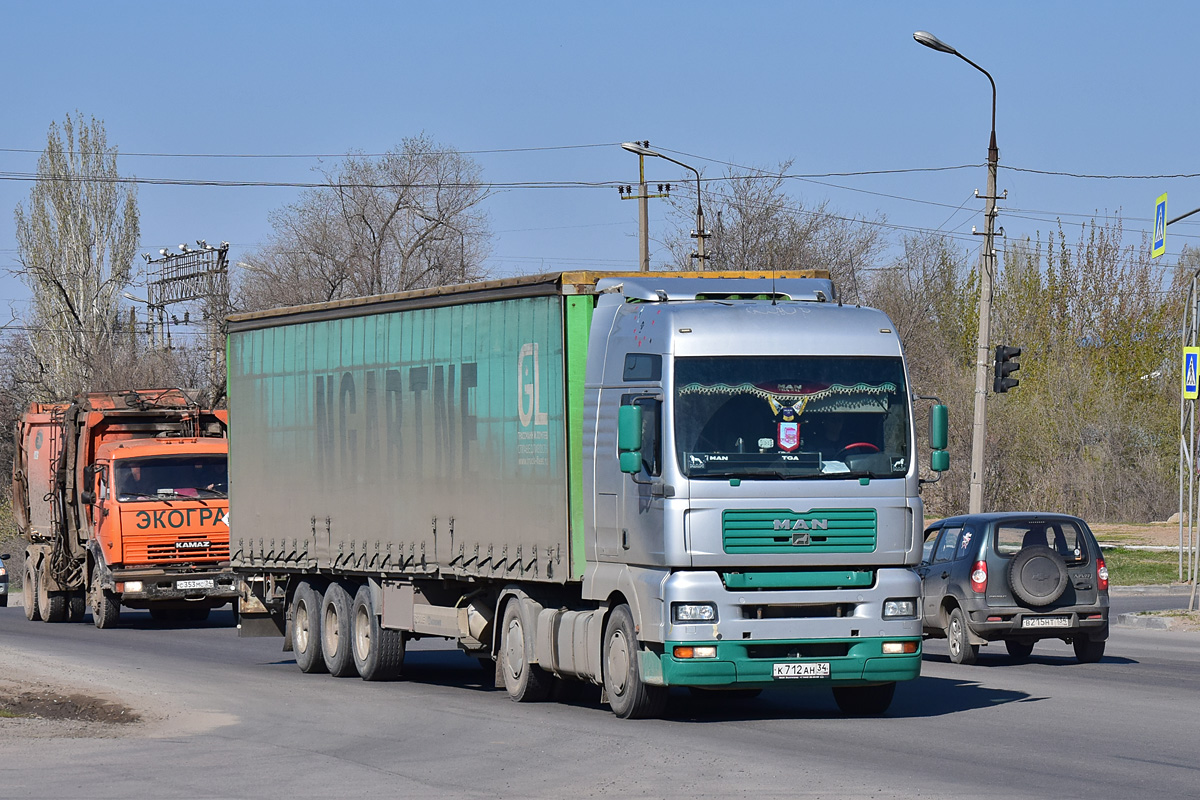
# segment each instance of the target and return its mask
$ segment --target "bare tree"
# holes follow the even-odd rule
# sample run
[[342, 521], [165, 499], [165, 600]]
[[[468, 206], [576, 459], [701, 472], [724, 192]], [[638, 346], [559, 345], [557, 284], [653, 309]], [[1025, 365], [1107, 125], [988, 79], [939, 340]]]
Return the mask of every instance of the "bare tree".
[[235, 302], [242, 309], [265, 308], [416, 289], [483, 278], [482, 263], [488, 248], [488, 224], [480, 205], [490, 194], [481, 184], [479, 167], [470, 159], [424, 135], [403, 140], [401, 146], [378, 159], [351, 153], [335, 168], [324, 173], [327, 186], [307, 192], [301, 200], [272, 214], [274, 233], [269, 244], [241, 262]]
[[[793, 163], [789, 159], [773, 171], [731, 168], [723, 179], [709, 183], [703, 193], [706, 221], [710, 234], [707, 244], [710, 270], [829, 269], [843, 296], [857, 302], [866, 288], [862, 275], [878, 258], [883, 242], [872, 220], [860, 220], [837, 216], [824, 202], [812, 208], [786, 194], [787, 173]], [[695, 269], [691, 255], [694, 244], [689, 232], [695, 227], [695, 187], [689, 182], [681, 184], [672, 197], [677, 229], [666, 241], [676, 269]]]
[[30, 194], [28, 211], [20, 204], [15, 211], [20, 274], [33, 295], [29, 320], [30, 370], [23, 378], [36, 384], [39, 395], [52, 398], [66, 397], [80, 390], [97, 388], [96, 378], [112, 366], [115, 350], [121, 345], [120, 296], [129, 283], [139, 235], [139, 222], [135, 189], [118, 181], [116, 146], [109, 147], [102, 121], [66, 116], [61, 128], [52, 122], [46, 148], [38, 162], [38, 177]]

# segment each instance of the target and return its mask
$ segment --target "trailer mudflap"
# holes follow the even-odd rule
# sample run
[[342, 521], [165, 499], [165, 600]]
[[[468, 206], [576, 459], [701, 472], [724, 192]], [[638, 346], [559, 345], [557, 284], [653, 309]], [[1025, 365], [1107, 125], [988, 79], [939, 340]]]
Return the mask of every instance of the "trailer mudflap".
[[239, 638], [260, 638], [285, 636], [286, 622], [284, 609], [280, 607], [272, 611], [257, 597], [251, 594], [247, 596], [243, 595], [235, 603], [235, 613]]

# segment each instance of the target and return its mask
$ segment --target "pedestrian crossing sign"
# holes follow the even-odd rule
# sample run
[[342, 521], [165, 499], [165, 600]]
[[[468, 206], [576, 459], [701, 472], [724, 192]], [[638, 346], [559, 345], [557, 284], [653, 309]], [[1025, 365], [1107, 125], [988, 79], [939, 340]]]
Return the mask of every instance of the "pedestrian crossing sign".
[[1183, 352], [1183, 378], [1182, 395], [1185, 400], [1189, 399], [1194, 400], [1200, 397], [1200, 380], [1198, 380], [1198, 372], [1200, 372], [1200, 347], [1184, 347]]
[[1152, 258], [1157, 258], [1165, 254], [1165, 239], [1167, 223], [1167, 194], [1165, 193], [1156, 200], [1154, 223], [1154, 230], [1152, 240]]

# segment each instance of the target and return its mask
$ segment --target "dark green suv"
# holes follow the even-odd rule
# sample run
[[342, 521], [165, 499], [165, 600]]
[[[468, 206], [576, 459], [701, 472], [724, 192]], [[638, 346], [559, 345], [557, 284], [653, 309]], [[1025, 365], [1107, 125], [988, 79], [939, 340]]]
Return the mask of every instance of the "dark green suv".
[[1003, 640], [1010, 655], [1017, 660], [1029, 657], [1037, 640], [1052, 638], [1071, 643], [1079, 662], [1096, 662], [1102, 658], [1109, 629], [1108, 571], [1095, 537], [1082, 519], [1070, 515], [1046, 513], [1010, 512], [959, 516], [940, 520], [926, 528], [923, 560], [917, 569], [922, 581], [922, 625], [926, 636], [947, 638], [952, 662], [963, 664], [974, 663], [980, 645]]

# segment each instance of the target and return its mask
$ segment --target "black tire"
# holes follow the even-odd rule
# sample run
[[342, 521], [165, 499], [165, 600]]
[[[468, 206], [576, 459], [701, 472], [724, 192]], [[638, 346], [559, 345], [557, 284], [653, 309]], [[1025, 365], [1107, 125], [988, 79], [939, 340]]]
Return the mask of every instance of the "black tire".
[[294, 591], [291, 607], [291, 637], [297, 665], [303, 673], [322, 673], [327, 671], [322, 652], [321, 639], [321, 627], [320, 594], [306, 581], [302, 581]]
[[1027, 605], [1037, 607], [1048, 605], [1061, 597], [1069, 582], [1069, 578], [1064, 560], [1056, 551], [1047, 546], [1038, 545], [1024, 548], [1013, 557], [1009, 565], [1008, 578], [1009, 586], [1016, 598]]
[[649, 686], [640, 678], [639, 644], [635, 634], [633, 617], [628, 605], [622, 604], [613, 609], [605, 628], [602, 651], [603, 684], [611, 708], [618, 718], [627, 719], [655, 718], [661, 716], [666, 706], [668, 694], [665, 686]]
[[878, 716], [884, 714], [889, 708], [893, 698], [895, 689], [895, 682], [869, 686], [853, 686], [833, 687], [834, 698], [840, 710], [844, 713], [851, 716]]
[[25, 614], [28, 620], [37, 621], [42, 619], [38, 602], [37, 579], [37, 572], [34, 568], [32, 563], [27, 559], [25, 566], [22, 591]]
[[364, 681], [378, 681], [395, 679], [401, 674], [405, 656], [405, 638], [403, 632], [381, 628], [379, 616], [374, 613], [369, 585], [361, 585], [353, 600], [351, 615], [352, 639], [352, 651], [355, 667]]
[[207, 606], [194, 605], [185, 608], [181, 610], [181, 619], [191, 622], [201, 622], [206, 621], [209, 617], [211, 612], [211, 608]]
[[0, 592], [0, 607], [6, 607], [9, 605], [7, 587], [3, 592]]
[[56, 623], [65, 621], [67, 616], [67, 599], [65, 593], [56, 591], [51, 593], [48, 588], [48, 583], [44, 572], [49, 566], [49, 558], [42, 561], [42, 568], [39, 572], [37, 581], [38, 597], [38, 604], [42, 620], [49, 623]]
[[86, 610], [86, 593], [82, 590], [76, 590], [68, 593], [67, 598], [67, 622], [79, 622], [83, 620]]
[[1082, 638], [1075, 638], [1072, 642], [1074, 652], [1079, 663], [1096, 663], [1101, 660], [1105, 652], [1106, 642], [1102, 640], [1094, 640]]
[[975, 663], [978, 655], [978, 646], [970, 643], [968, 630], [964, 615], [960, 608], [953, 608], [950, 612], [945, 633], [952, 662], [958, 664], [969, 665]]
[[339, 582], [333, 582], [326, 588], [321, 605], [321, 646], [326, 668], [333, 677], [352, 677], [357, 675], [353, 654], [353, 640], [351, 606], [352, 600], [347, 588]]
[[519, 600], [513, 599], [507, 603], [502, 617], [500, 650], [497, 662], [497, 669], [501, 675], [507, 693], [515, 702], [539, 702], [548, 698], [552, 688], [553, 678], [537, 665], [530, 663], [529, 655], [533, 648], [532, 638], [522, 617]]
[[101, 581], [102, 571], [100, 565], [96, 564], [93, 568], [91, 588], [89, 599], [92, 608], [93, 624], [99, 629], [107, 629], [115, 627], [119, 621], [120, 609], [120, 603], [116, 594], [103, 588]]
[[1029, 658], [1034, 648], [1034, 642], [1024, 642], [1013, 640], [1005, 640], [1005, 645], [1008, 653], [1013, 660], [1018, 661], [1023, 661]]

